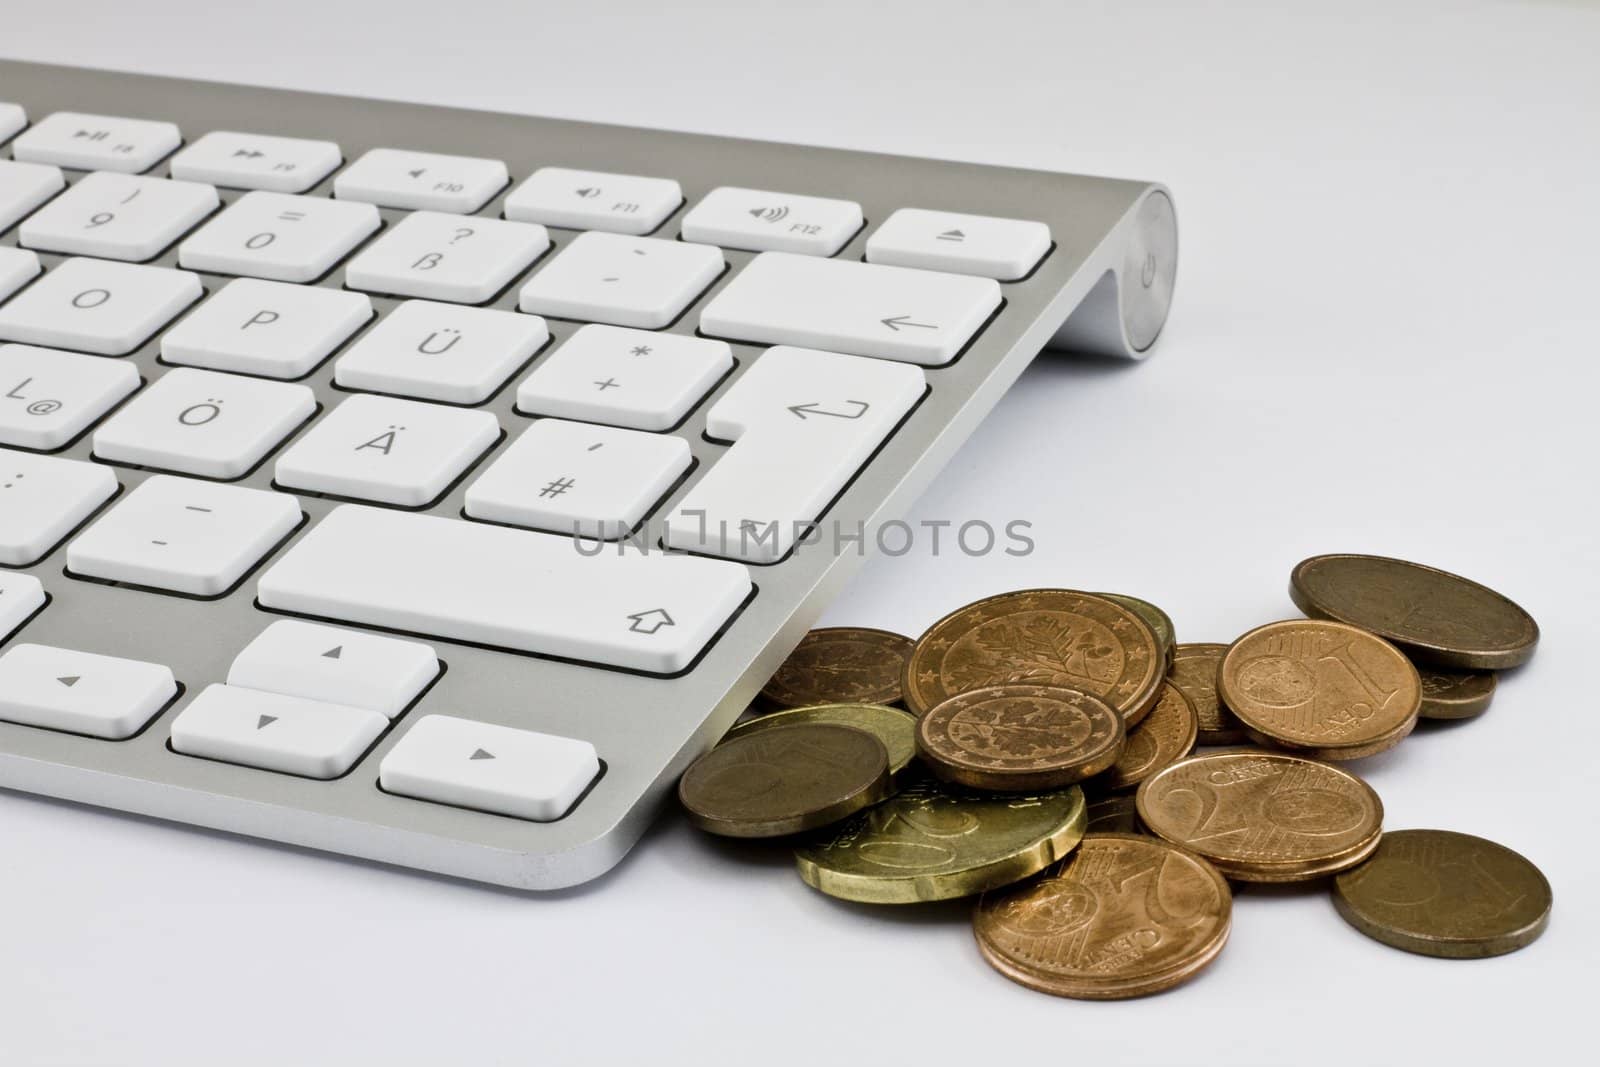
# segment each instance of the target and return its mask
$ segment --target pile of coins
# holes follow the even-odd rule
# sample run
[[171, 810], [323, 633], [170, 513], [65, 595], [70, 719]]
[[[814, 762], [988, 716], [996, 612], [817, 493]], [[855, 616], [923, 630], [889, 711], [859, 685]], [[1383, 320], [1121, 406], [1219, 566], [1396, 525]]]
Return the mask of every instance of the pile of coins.
[[1520, 665], [1534, 653], [1539, 628], [1517, 604], [1481, 585], [1444, 571], [1383, 557], [1328, 554], [1303, 561], [1291, 573], [1291, 597], [1309, 618], [1268, 623], [1227, 644], [1178, 644], [1172, 620], [1154, 604], [1124, 595], [1056, 589], [1021, 590], [976, 601], [935, 622], [916, 640], [879, 630], [840, 628], [812, 631], [764, 688], [756, 711], [685, 772], [678, 794], [693, 823], [709, 832], [743, 838], [792, 837], [799, 877], [824, 894], [859, 902], [896, 905], [976, 896], [973, 925], [981, 956], [1002, 974], [1030, 988], [1078, 999], [1117, 999], [1160, 992], [1195, 976], [1221, 952], [1232, 926], [1232, 883], [1300, 883], [1329, 877], [1336, 910], [1357, 930], [1394, 947], [1441, 957], [1481, 957], [1531, 944], [1549, 921], [1551, 888], [1536, 866], [1509, 849], [1469, 835], [1439, 830], [1383, 831], [1383, 802], [1365, 781], [1341, 764], [1390, 749], [1411, 734], [1419, 718], [1465, 718], [1485, 711], [1495, 690], [1495, 671]]

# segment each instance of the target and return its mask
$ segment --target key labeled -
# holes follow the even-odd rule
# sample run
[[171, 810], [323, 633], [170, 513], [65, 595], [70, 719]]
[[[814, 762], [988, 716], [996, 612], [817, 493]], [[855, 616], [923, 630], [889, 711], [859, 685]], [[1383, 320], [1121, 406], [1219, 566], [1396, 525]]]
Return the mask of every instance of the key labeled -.
[[781, 253], [765, 253], [756, 257], [708, 303], [700, 315], [701, 330], [710, 335], [761, 344], [794, 345], [928, 365], [949, 363], [1002, 304], [999, 284], [991, 279]]
[[243, 195], [179, 246], [179, 264], [189, 269], [294, 283], [312, 282], [326, 274], [382, 225], [378, 210], [369, 204], [336, 201], [323, 198], [258, 191]]
[[288, 488], [409, 507], [421, 507], [436, 499], [498, 440], [501, 428], [493, 413], [369, 395], [350, 396], [295, 443], [276, 463], [276, 482]]
[[0, 449], [0, 566], [26, 567], [41, 559], [119, 490], [116, 476], [110, 469], [96, 464]]
[[303, 194], [337, 168], [343, 158], [338, 145], [327, 141], [252, 134], [232, 131], [214, 131], [204, 135], [172, 158], [171, 172], [175, 179], [206, 182], [231, 188]]
[[94, 435], [94, 454], [98, 459], [220, 479], [239, 478], [246, 474], [316, 412], [316, 397], [309, 387], [196, 369], [180, 368], [168, 372], [105, 423]]
[[227, 680], [229, 685], [372, 710], [391, 720], [399, 716], [441, 672], [435, 651], [426, 644], [294, 620], [285, 620], [273, 623], [241, 652], [231, 665]]
[[781, 251], [813, 256], [833, 256], [863, 225], [863, 212], [858, 202], [735, 187], [719, 187], [711, 191], [683, 217], [683, 240], [753, 251]]
[[212, 185], [105, 172], [90, 173], [23, 223], [20, 233], [22, 244], [38, 250], [135, 262], [151, 260], [218, 207], [220, 201]]
[[604, 231], [640, 236], [654, 231], [683, 201], [682, 189], [675, 180], [553, 167], [539, 168], [507, 196], [503, 210], [507, 219], [575, 229]]
[[416, 721], [380, 763], [379, 782], [385, 791], [428, 801], [536, 821], [554, 821], [569, 811], [601, 770], [594, 745], [580, 740], [443, 715], [427, 715]]
[[203, 294], [199, 276], [187, 271], [82, 258], [67, 259], [16, 298], [0, 307], [0, 339], [112, 356], [125, 355], [135, 350]]
[[65, 180], [59, 168], [49, 165], [0, 160], [0, 232], [5, 231], [65, 188]]
[[147, 479], [67, 546], [67, 565], [72, 574], [205, 597], [220, 595], [235, 585], [297, 527], [301, 520], [300, 502], [288, 495], [159, 474]]
[[556, 535], [357, 505], [342, 505], [306, 533], [257, 582], [258, 600], [270, 609], [662, 674], [687, 668], [750, 594], [751, 584], [745, 567], [724, 561], [628, 549]]
[[12, 147], [13, 157], [20, 161], [50, 164], [79, 170], [108, 171], [137, 174], [148, 170], [180, 146], [181, 134], [177, 126], [169, 122], [70, 112], [57, 112], [46, 117], [17, 137]]
[[170, 363], [283, 379], [304, 377], [359, 330], [373, 315], [371, 299], [362, 293], [245, 278], [232, 280], [161, 337], [162, 358]]
[[774, 563], [788, 552], [918, 401], [927, 386], [921, 369], [908, 365], [790, 347], [777, 347], [765, 352], [708, 411], [707, 434], [736, 443], [672, 509], [666, 541], [671, 547], [757, 563]]
[[403, 302], [340, 358], [335, 367], [335, 381], [343, 387], [460, 404], [478, 404], [492, 395], [549, 340], [548, 328], [543, 318], [511, 312], [416, 300]]
[[668, 326], [721, 274], [725, 263], [720, 249], [702, 245], [589, 231], [576, 238], [522, 287], [519, 303], [521, 311], [542, 315], [650, 329]]
[[380, 148], [370, 150], [334, 179], [334, 195], [342, 200], [363, 201], [389, 208], [435, 211], [465, 214], [477, 211], [510, 181], [505, 163], [499, 160]]
[[213, 683], [198, 696], [171, 722], [171, 745], [176, 752], [316, 779], [330, 779], [345, 773], [387, 727], [388, 719], [372, 710]]
[[688, 443], [681, 438], [547, 418], [536, 421], [467, 489], [466, 513], [474, 518], [591, 538], [619, 538], [631, 531], [690, 467], [693, 459]]
[[34, 644], [16, 644], [0, 656], [0, 720], [116, 740], [124, 739], [138, 732], [177, 695], [177, 684], [170, 668], [161, 665]]
[[666, 430], [679, 423], [734, 366], [731, 346], [721, 341], [594, 324], [582, 326], [519, 385], [517, 409], [526, 413], [555, 416], [647, 430]]
[[867, 262], [994, 278], [1003, 282], [1019, 279], [1030, 273], [1052, 246], [1049, 228], [1043, 222], [907, 208], [894, 212], [867, 240], [866, 255]]
[[0, 344], [0, 444], [44, 451], [58, 450], [71, 442], [139, 387], [140, 375], [132, 363], [17, 344]]
[[490, 219], [470, 218], [434, 211], [417, 211], [407, 216], [349, 263], [346, 269], [347, 286], [372, 292], [470, 304], [489, 301], [525, 270], [550, 246], [544, 226]]
[[35, 576], [0, 570], [0, 642], [7, 640], [27, 621], [46, 605], [47, 598], [42, 584]]

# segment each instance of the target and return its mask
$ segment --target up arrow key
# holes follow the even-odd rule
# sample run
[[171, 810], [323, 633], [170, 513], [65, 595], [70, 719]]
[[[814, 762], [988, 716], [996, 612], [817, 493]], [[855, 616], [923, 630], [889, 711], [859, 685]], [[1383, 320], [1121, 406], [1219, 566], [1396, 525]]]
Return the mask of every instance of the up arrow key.
[[492, 760], [496, 758], [493, 754], [481, 748], [477, 748], [468, 759], [473, 760]]

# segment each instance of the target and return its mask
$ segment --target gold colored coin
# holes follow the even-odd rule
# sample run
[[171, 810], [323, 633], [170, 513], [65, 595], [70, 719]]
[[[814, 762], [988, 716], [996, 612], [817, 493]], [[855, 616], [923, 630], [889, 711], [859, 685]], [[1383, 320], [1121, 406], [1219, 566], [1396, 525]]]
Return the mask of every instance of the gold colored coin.
[[1176, 646], [1169, 682], [1184, 692], [1196, 708], [1199, 723], [1197, 743], [1203, 745], [1235, 745], [1245, 743], [1248, 739], [1242, 724], [1219, 700], [1216, 685], [1221, 659], [1228, 646], [1214, 643], [1185, 643]]
[[1084, 999], [1122, 999], [1161, 992], [1194, 977], [1220, 953], [1231, 929], [1231, 893], [1225, 880], [1208, 862], [1188, 851], [1150, 837], [1125, 834], [1086, 835], [1076, 851], [1045, 876], [1023, 885], [982, 895], [974, 915], [974, 931], [982, 956], [1002, 974], [1025, 986], [1054, 995]]
[[1230, 878], [1243, 881], [1282, 882], [1304, 881], [1353, 866], [1374, 851], [1381, 837], [1383, 806], [1377, 794], [1360, 778], [1341, 768], [1284, 753], [1239, 749], [1194, 756], [1167, 767], [1142, 783], [1136, 796], [1140, 820], [1155, 835], [1198, 852]]
[[866, 903], [898, 904], [959, 898], [1013, 883], [1038, 872], [1069, 853], [1086, 831], [1086, 802], [1078, 786], [1052, 792], [1001, 796], [972, 793], [922, 777], [895, 797], [854, 817], [796, 852], [799, 875], [807, 884], [831, 896]]
[[724, 836], [747, 838], [781, 836], [818, 828], [845, 818], [883, 799], [889, 792], [888, 756], [883, 743], [870, 733], [847, 726], [828, 723], [807, 723], [772, 728], [717, 746], [697, 759], [679, 782], [679, 797], [692, 822], [704, 830]]
[[1218, 695], [1255, 741], [1323, 759], [1340, 760], [1364, 757], [1393, 747], [1414, 729], [1421, 703], [1421, 683], [1416, 669], [1398, 649], [1370, 632], [1342, 623], [1318, 620], [1293, 620], [1261, 626], [1238, 639], [1223, 656], [1218, 675]]
[[1140, 833], [1135, 797], [1130, 793], [1112, 793], [1090, 798], [1088, 806], [1088, 818], [1087, 833]]
[[1472, 718], [1486, 711], [1492, 701], [1497, 685], [1497, 676], [1491, 672], [1466, 672], [1419, 666], [1418, 670], [1422, 687], [1421, 718], [1445, 720]]
[[1112, 766], [1124, 746], [1125, 734], [1121, 717], [1104, 701], [1085, 693], [1045, 686], [1007, 685], [972, 690], [943, 700], [919, 720], [917, 740], [920, 755], [939, 778], [971, 788], [1004, 792], [1028, 792], [1059, 788], [1084, 780]]
[[1001, 685], [1052, 686], [1084, 692], [1103, 700], [1121, 715], [1127, 728], [1136, 725], [1155, 704], [1166, 668], [1158, 640], [1148, 625], [1128, 608], [1098, 596], [1069, 590], [1039, 589], [1000, 594], [963, 607], [936, 622], [919, 638], [907, 664], [904, 688], [907, 707], [919, 716], [953, 695], [975, 689]]
[[893, 704], [902, 701], [901, 687], [906, 663], [913, 641], [902, 635], [878, 629], [853, 627], [819, 628], [808, 633], [761, 691], [761, 703], [770, 708], [786, 708], [828, 704]]
[[1291, 574], [1290, 596], [1307, 615], [1353, 624], [1394, 642], [1421, 663], [1464, 670], [1498, 670], [1517, 666], [1532, 657], [1540, 635], [1537, 623], [1523, 608], [1497, 592], [1463, 577], [1423, 565], [1385, 557], [1343, 554], [1318, 556], [1300, 562]]
[[1488, 840], [1461, 833], [1438, 830], [1403, 830], [1388, 833], [1370, 860], [1337, 876], [1332, 887], [1335, 907], [1350, 924], [1377, 941], [1408, 951], [1442, 958], [1479, 958], [1504, 954], [1524, 947], [1539, 937], [1547, 926], [1552, 905], [1551, 886], [1536, 866], [1516, 852]]
[[723, 744], [745, 736], [781, 726], [816, 722], [840, 724], [853, 727], [874, 735], [882, 742], [888, 754], [890, 776], [898, 779], [912, 768], [916, 755], [916, 718], [903, 710], [882, 705], [845, 703], [786, 709], [737, 723], [724, 737]]
[[1096, 595], [1124, 606], [1136, 614], [1149, 626], [1156, 637], [1164, 659], [1170, 667], [1176, 646], [1175, 627], [1170, 616], [1158, 606], [1142, 599], [1123, 594], [1105, 593], [1097, 593]]
[[1183, 692], [1167, 683], [1155, 708], [1146, 719], [1129, 733], [1121, 753], [1112, 767], [1096, 780], [1096, 785], [1107, 789], [1125, 789], [1136, 785], [1165, 767], [1189, 755], [1196, 742], [1199, 723], [1195, 709]]

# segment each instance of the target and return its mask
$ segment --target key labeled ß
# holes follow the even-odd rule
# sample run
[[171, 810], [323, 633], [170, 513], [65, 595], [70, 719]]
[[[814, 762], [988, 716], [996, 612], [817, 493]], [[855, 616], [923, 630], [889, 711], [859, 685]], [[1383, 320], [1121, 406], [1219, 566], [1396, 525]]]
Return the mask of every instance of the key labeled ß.
[[472, 218], [436, 211], [414, 211], [352, 260], [345, 270], [349, 287], [378, 293], [468, 304], [487, 302], [509, 284], [549, 248], [549, 238], [544, 226], [491, 219]]

